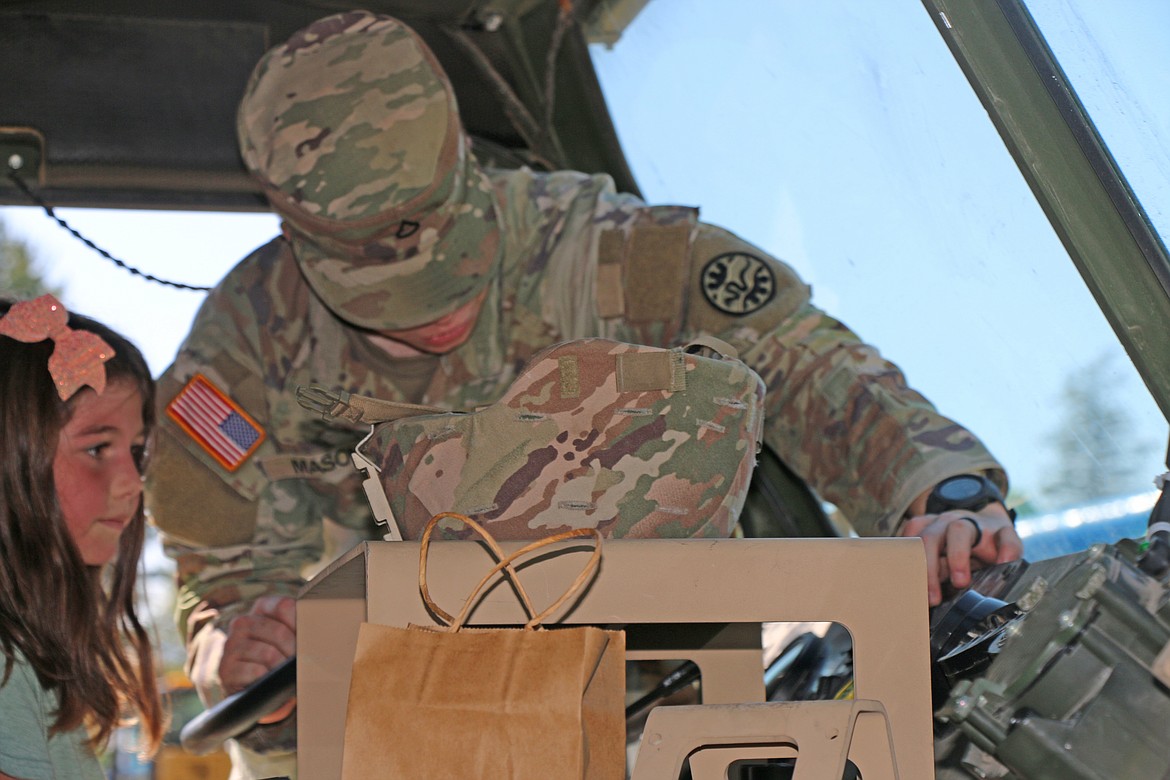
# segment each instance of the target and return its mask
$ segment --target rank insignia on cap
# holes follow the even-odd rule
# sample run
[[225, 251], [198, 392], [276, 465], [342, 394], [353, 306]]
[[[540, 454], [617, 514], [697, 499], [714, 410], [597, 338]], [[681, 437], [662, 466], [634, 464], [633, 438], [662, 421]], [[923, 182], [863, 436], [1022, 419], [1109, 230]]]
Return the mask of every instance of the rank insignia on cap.
[[266, 438], [263, 429], [240, 407], [201, 374], [195, 374], [166, 408], [166, 413], [211, 456], [229, 471], [235, 471]]
[[771, 300], [776, 290], [775, 274], [765, 261], [755, 255], [739, 252], [732, 252], [719, 255], [711, 259], [703, 268], [701, 281], [704, 298], [715, 308], [728, 314], [742, 316], [759, 310]]

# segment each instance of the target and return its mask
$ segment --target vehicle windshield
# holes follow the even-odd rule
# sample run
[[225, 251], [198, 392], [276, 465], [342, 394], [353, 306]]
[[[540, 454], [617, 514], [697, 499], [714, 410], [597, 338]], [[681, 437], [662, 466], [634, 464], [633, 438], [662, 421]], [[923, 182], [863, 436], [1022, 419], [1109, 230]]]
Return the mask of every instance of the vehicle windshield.
[[[1028, 557], [1038, 559], [1141, 533], [1154, 499], [1152, 479], [1166, 470], [1167, 424], [919, 0], [720, 3], [677, 0], [649, 3], [613, 44], [593, 44], [594, 61], [625, 152], [647, 200], [700, 206], [703, 219], [726, 227], [794, 266], [814, 288], [814, 302], [840, 318], [901, 367], [911, 382], [947, 414], [978, 434], [1008, 469]], [[1163, 237], [1167, 235], [1170, 120], [1164, 94], [1170, 58], [1156, 31], [1170, 29], [1170, 9], [1156, 0], [1125, 2], [1125, 10], [1084, 0], [1035, 0], [1031, 11]]]
[[[730, 229], [793, 266], [814, 288], [814, 301], [882, 350], [938, 408], [979, 435], [1008, 469], [1029, 557], [1059, 553], [1035, 546], [1043, 528], [1064, 531], [1079, 525], [1106, 540], [1141, 533], [1153, 496], [1152, 479], [1166, 470], [1167, 423], [1050, 225], [920, 0], [849, 2], [659, 0], [646, 3], [615, 41], [591, 43], [594, 62], [626, 155], [647, 201], [701, 206], [702, 219]], [[1161, 236], [1170, 234], [1170, 109], [1163, 95], [1170, 76], [1170, 54], [1158, 34], [1170, 28], [1170, 6], [1158, 0], [1030, 0], [1029, 7]], [[64, 303], [137, 337], [156, 374], [168, 366], [203, 294], [159, 286], [102, 261], [35, 208], [0, 208], [0, 228], [27, 245], [47, 283], [62, 293]], [[278, 232], [271, 214], [215, 214], [59, 209], [57, 213], [114, 255], [161, 278], [210, 286], [246, 254]], [[1103, 505], [1131, 507], [1121, 529], [1089, 521]], [[1059, 552], [1084, 548], [1084, 537], [1064, 535]]]
[[1170, 235], [1170, 106], [1167, 102], [1165, 85], [1170, 78], [1170, 54], [1165, 43], [1165, 31], [1170, 28], [1170, 5], [1142, 0], [1125, 0], [1107, 5], [1086, 0], [1026, 0], [1033, 17], [1141, 203], [1152, 224], [1164, 240]]

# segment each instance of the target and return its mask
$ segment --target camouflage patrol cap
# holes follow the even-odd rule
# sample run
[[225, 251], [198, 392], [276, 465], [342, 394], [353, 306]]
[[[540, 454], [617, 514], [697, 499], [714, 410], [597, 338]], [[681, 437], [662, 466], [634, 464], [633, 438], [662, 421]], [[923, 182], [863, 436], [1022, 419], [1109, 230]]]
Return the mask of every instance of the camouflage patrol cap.
[[429, 48], [415, 32], [391, 17], [355, 10], [330, 16], [311, 24], [265, 54], [252, 73], [238, 111], [237, 129], [243, 160], [285, 222], [296, 259], [313, 290], [339, 317], [358, 326], [380, 331], [406, 329], [434, 321], [475, 298], [497, 268], [500, 239], [493, 188], [470, 151], [449, 80]]
[[[706, 357], [678, 348], [668, 350], [593, 338], [559, 343], [535, 354], [499, 401], [473, 413], [426, 413], [377, 424], [359, 452], [378, 468], [378, 476], [403, 538], [417, 539], [432, 516], [449, 510], [473, 517], [500, 539], [537, 538], [571, 528], [591, 527], [610, 537], [729, 536], [743, 507], [762, 436], [764, 383], [757, 373], [732, 356]], [[466, 527], [443, 528], [447, 537], [467, 534]]]

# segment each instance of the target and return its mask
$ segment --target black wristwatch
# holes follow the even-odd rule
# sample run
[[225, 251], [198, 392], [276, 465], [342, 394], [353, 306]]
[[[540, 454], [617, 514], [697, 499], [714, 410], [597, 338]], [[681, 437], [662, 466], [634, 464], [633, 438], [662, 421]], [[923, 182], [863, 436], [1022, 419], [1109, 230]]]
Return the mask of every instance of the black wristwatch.
[[[926, 514], [936, 514], [951, 510], [962, 510], [979, 511], [993, 501], [1001, 503], [1007, 509], [1004, 497], [999, 488], [989, 479], [982, 475], [962, 474], [947, 478], [938, 483], [928, 496], [926, 504]], [[1016, 512], [1008, 508], [1008, 513], [1014, 523]]]

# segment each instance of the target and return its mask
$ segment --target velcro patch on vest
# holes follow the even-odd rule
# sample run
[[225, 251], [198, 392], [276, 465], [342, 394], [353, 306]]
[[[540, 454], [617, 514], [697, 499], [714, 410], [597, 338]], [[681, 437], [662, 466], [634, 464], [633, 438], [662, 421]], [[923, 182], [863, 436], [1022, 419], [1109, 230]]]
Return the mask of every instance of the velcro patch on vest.
[[634, 352], [617, 355], [616, 381], [618, 392], [642, 392], [659, 391], [678, 392], [686, 389], [686, 369], [685, 356], [680, 351], [663, 351], [655, 352]]
[[562, 398], [578, 398], [580, 394], [580, 381], [578, 360], [576, 356], [569, 355], [558, 357], [558, 368], [561, 394]]
[[606, 319], [624, 316], [625, 312], [624, 278], [623, 280], [625, 239], [624, 234], [619, 229], [612, 229], [601, 232], [599, 240], [598, 265], [596, 284], [596, 297], [599, 316]]
[[688, 222], [670, 225], [636, 224], [631, 235], [625, 282], [627, 317], [633, 323], [672, 321], [680, 315], [688, 271], [687, 263], [692, 225]]
[[227, 395], [201, 374], [195, 374], [184, 387], [166, 407], [166, 414], [208, 454], [229, 472], [233, 472], [252, 455], [266, 437], [262, 427]]

